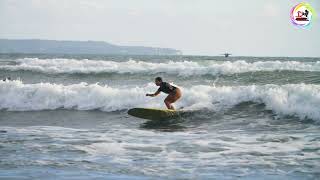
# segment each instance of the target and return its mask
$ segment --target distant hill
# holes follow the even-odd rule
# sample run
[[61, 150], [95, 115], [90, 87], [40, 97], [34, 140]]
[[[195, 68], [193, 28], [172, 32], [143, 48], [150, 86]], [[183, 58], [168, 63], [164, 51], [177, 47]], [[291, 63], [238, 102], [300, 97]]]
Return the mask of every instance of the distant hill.
[[20, 40], [0, 39], [0, 53], [13, 53], [42, 54], [40, 53], [47, 54], [103, 54], [126, 55], [178, 55], [182, 53], [181, 51], [173, 49], [167, 48], [160, 48], [137, 46], [120, 46], [111, 44], [106, 42], [98, 41], [66, 41], [44, 40], [31, 39], [25, 40]]

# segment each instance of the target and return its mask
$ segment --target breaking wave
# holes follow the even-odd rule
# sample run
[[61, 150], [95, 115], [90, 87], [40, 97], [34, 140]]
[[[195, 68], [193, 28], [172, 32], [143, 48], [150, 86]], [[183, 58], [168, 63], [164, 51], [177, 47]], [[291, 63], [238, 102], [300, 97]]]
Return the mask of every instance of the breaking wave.
[[[88, 110], [98, 109], [104, 111], [111, 111], [124, 110], [135, 107], [153, 107], [164, 108], [163, 98], [159, 97], [150, 98], [145, 96], [146, 93], [153, 92], [158, 88], [152, 84], [147, 84], [142, 87], [111, 87], [106, 85], [79, 83], [81, 84], [66, 85], [46, 83], [30, 84], [25, 84], [21, 81], [12, 81], [0, 82], [0, 109], [12, 111], [29, 111], [44, 110], [65, 109]], [[183, 98], [175, 105], [178, 107], [183, 107], [190, 110], [209, 109], [215, 111], [219, 111], [233, 107], [243, 102], [265, 103], [266, 109], [271, 110], [277, 114], [284, 115], [296, 116], [300, 118], [308, 118], [316, 120], [320, 120], [320, 85], [297, 84], [279, 85], [274, 85], [270, 84], [259, 86], [255, 85], [245, 86], [211, 86], [199, 85], [188, 88], [181, 87], [183, 92]]]
[[70, 74], [77, 73], [89, 74], [106, 73], [117, 73], [122, 74], [126, 73], [135, 74], [135, 73], [148, 74], [164, 73], [183, 76], [202, 75], [232, 74], [239, 73], [263, 71], [279, 71], [283, 70], [292, 71], [320, 71], [320, 61], [314, 62], [283, 61], [266, 61], [248, 62], [243, 60], [233, 61], [209, 61], [205, 62], [185, 61], [171, 61], [160, 63], [131, 60], [121, 62], [113, 61], [91, 60], [85, 59], [81, 60], [71, 59], [49, 59], [27, 58], [16, 60], [16, 64], [6, 64], [0, 65], [0, 69], [4, 70], [15, 71], [24, 70], [52, 74], [66, 73]]

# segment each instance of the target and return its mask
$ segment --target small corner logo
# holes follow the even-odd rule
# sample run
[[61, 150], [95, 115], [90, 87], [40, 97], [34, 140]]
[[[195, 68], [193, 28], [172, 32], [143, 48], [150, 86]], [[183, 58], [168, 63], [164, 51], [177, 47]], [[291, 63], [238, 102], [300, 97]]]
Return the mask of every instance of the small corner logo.
[[306, 28], [310, 28], [314, 20], [316, 15], [315, 11], [310, 4], [306, 3], [303, 2], [296, 5], [291, 9], [290, 17], [293, 24], [299, 27]]

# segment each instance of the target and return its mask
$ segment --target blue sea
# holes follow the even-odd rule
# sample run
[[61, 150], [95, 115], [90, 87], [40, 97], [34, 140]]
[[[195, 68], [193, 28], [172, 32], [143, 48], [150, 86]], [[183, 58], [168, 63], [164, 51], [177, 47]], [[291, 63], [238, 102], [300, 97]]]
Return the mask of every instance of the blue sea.
[[[320, 179], [320, 58], [258, 57], [163, 56], [131, 56], [3, 54], [0, 57], [0, 79], [10, 76], [11, 80], [0, 81], [0, 179], [192, 179]], [[128, 109], [138, 107], [165, 108], [163, 101], [166, 96], [162, 94], [153, 98], [144, 95], [155, 92], [158, 88], [153, 82], [156, 76], [160, 76], [166, 81], [181, 88], [183, 94], [181, 99], [175, 103], [175, 108], [182, 108], [186, 112], [179, 118], [150, 121], [133, 117], [127, 114]]]

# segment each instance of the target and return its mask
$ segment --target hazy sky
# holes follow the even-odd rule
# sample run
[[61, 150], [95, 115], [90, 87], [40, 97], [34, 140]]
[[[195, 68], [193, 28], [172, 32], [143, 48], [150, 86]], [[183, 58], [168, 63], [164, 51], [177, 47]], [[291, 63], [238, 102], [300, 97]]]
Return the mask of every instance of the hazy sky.
[[[237, 55], [260, 56], [315, 56], [320, 57], [320, 14], [310, 30], [299, 29], [291, 24], [289, 17], [290, 9], [300, 1], [292, 0], [158, 0], [0, 0], [0, 38], [28, 38], [63, 40], [92, 40], [105, 41], [120, 45], [136, 45], [162, 47], [168, 47], [182, 50], [184, 54], [203, 55], [217, 55], [227, 51]], [[319, 15], [320, 9], [320, 0], [307, 0], [314, 8]]]

